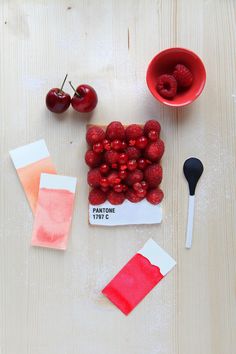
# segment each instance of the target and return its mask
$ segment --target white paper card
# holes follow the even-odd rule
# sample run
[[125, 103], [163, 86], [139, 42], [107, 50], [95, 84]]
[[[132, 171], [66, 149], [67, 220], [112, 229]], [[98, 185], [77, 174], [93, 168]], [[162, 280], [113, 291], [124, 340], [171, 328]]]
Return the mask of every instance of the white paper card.
[[10, 151], [9, 153], [16, 169], [18, 169], [29, 165], [33, 163], [43, 159], [49, 157], [49, 152], [45, 143], [44, 139], [42, 139], [37, 141], [20, 147]]
[[144, 199], [141, 202], [135, 203], [125, 200], [123, 204], [119, 205], [112, 205], [107, 201], [100, 205], [96, 206], [89, 204], [89, 222], [91, 225], [114, 226], [122, 225], [149, 224], [157, 224], [161, 223], [162, 219], [162, 209], [161, 204], [157, 205], [153, 205]]
[[167, 274], [176, 264], [176, 261], [166, 252], [152, 239], [149, 239], [142, 248], [137, 253], [142, 255], [149, 260], [151, 264], [157, 266], [160, 270], [163, 276]]
[[40, 182], [40, 188], [54, 189], [58, 190], [67, 190], [73, 193], [75, 192], [76, 187], [76, 183], [77, 179], [74, 177], [66, 176], [51, 174], [42, 173], [41, 175]]

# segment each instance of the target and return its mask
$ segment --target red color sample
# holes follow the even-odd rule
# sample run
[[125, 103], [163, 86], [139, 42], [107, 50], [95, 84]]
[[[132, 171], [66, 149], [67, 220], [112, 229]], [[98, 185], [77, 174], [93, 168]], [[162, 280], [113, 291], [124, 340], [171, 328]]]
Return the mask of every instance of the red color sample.
[[149, 260], [140, 254], [136, 254], [121, 270], [102, 291], [103, 294], [127, 316], [138, 304], [158, 283], [164, 276], [161, 273], [159, 267], [152, 265]]

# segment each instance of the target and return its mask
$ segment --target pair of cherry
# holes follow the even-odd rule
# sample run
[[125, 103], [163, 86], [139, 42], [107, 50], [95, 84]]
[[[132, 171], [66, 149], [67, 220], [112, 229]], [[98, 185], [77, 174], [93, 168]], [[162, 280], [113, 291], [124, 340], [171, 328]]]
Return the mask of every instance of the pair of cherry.
[[75, 89], [72, 85], [71, 81], [68, 81], [74, 92], [74, 96], [72, 97], [67, 93], [62, 90], [66, 81], [68, 75], [66, 75], [62, 84], [61, 88], [54, 88], [50, 90], [47, 94], [46, 99], [46, 105], [49, 110], [54, 113], [62, 113], [66, 111], [71, 104], [74, 109], [78, 112], [84, 113], [87, 112], [91, 112], [96, 106], [98, 101], [96, 92], [91, 86], [84, 84], [80, 85]]

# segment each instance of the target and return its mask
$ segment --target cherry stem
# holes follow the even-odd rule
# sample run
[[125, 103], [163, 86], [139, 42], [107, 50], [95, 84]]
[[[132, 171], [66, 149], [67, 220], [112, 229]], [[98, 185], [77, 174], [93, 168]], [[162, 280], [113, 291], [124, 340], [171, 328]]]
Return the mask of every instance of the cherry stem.
[[61, 86], [60, 91], [62, 91], [65, 83], [68, 76], [68, 74], [66, 74], [66, 75]]
[[78, 97], [82, 97], [80, 95], [74, 87], [71, 82], [70, 80], [69, 83], [75, 93]]

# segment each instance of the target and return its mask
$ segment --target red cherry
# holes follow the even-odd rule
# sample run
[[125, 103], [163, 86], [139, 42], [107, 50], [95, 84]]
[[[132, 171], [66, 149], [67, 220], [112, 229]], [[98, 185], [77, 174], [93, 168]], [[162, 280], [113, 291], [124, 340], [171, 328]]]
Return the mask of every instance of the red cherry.
[[115, 186], [114, 184], [113, 190], [116, 192], [121, 193], [123, 190], [123, 185], [121, 184], [116, 184]]
[[138, 161], [138, 167], [139, 169], [144, 170], [146, 168], [147, 164], [146, 160], [142, 158], [141, 157]]
[[79, 112], [83, 113], [87, 112], [91, 112], [96, 106], [98, 101], [96, 92], [91, 86], [84, 84], [78, 86], [76, 90], [74, 88], [71, 83], [72, 82], [69, 82], [75, 93], [71, 101], [71, 104], [74, 109]]
[[133, 184], [133, 189], [136, 191], [140, 190], [141, 188], [142, 190], [142, 186], [140, 182], [137, 182]]
[[125, 153], [121, 153], [119, 157], [119, 161], [118, 159], [120, 165], [125, 165], [128, 161], [128, 155]]
[[147, 190], [148, 188], [148, 183], [145, 181], [141, 181], [141, 183], [142, 189], [143, 189]]
[[147, 191], [144, 189], [140, 189], [135, 192], [138, 197], [142, 198], [146, 196]]
[[93, 151], [96, 153], [102, 153], [103, 151], [103, 144], [101, 143], [97, 143], [93, 145]]
[[120, 140], [116, 139], [117, 140], [113, 140], [111, 144], [112, 149], [117, 150], [115, 151], [121, 150], [122, 144], [122, 142]]
[[127, 162], [127, 166], [128, 170], [132, 171], [136, 169], [137, 168], [137, 164], [136, 160], [132, 159], [134, 160], [130, 160]]
[[101, 178], [100, 181], [100, 185], [105, 188], [107, 188], [109, 185], [108, 179], [106, 178]]
[[111, 145], [109, 140], [105, 139], [103, 141], [103, 146], [106, 151], [112, 150], [111, 149]]
[[158, 132], [153, 130], [151, 130], [148, 134], [149, 139], [153, 142], [154, 142], [158, 140]]
[[101, 174], [107, 174], [109, 170], [109, 166], [106, 164], [102, 164], [99, 169], [100, 169]]
[[124, 141], [122, 141], [121, 146], [121, 150], [125, 150], [127, 147], [127, 143]]
[[118, 175], [120, 176], [118, 177], [122, 179], [120, 180], [124, 180], [127, 176], [127, 172], [125, 170], [121, 170], [122, 171], [119, 171]]
[[134, 146], [136, 144], [136, 140], [129, 140], [128, 144], [130, 145], [128, 146]]
[[67, 78], [67, 74], [64, 79], [63, 83], [60, 89], [58, 88], [54, 88], [49, 91], [46, 96], [46, 105], [49, 110], [54, 113], [62, 113], [66, 111], [69, 107], [71, 102], [71, 98], [70, 95], [64, 92], [63, 89], [64, 84]]
[[146, 137], [142, 136], [140, 137], [136, 140], [136, 144], [135, 144], [137, 148], [142, 149], [143, 149], [147, 146], [148, 140]]

